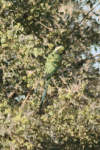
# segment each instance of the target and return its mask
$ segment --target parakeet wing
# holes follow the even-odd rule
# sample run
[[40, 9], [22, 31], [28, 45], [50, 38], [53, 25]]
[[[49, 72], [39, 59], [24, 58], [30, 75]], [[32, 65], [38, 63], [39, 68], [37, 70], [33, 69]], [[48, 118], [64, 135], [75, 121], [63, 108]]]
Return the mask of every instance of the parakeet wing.
[[62, 59], [61, 55], [57, 54], [53, 53], [55, 54], [50, 54], [47, 59], [46, 64], [45, 75], [46, 73], [45, 78], [45, 79], [49, 79], [61, 66], [62, 62]]

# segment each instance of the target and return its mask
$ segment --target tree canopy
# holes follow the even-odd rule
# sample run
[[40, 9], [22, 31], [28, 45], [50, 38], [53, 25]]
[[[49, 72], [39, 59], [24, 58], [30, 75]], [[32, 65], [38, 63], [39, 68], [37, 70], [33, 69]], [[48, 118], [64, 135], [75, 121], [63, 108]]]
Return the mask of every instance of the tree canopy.
[[[97, 55], [97, 58], [91, 54], [91, 46], [95, 46], [95, 51], [97, 50], [96, 46], [100, 47], [100, 38], [99, 23], [97, 18], [100, 14], [96, 8], [100, 3], [98, 0], [48, 0], [6, 0], [1, 0], [0, 3], [0, 150], [17, 150], [21, 149], [26, 150], [37, 150], [48, 149], [52, 150], [56, 149], [71, 150], [88, 150], [99, 149], [100, 145], [100, 78], [99, 69], [94, 68], [93, 66], [95, 62], [100, 63], [100, 55]], [[46, 99], [49, 101], [49, 106], [45, 100], [44, 107], [44, 114], [39, 114], [38, 109], [40, 104], [40, 100], [44, 86], [43, 82], [46, 58], [56, 47], [60, 45], [65, 46], [65, 54], [62, 55], [63, 60], [62, 65], [57, 74], [53, 76], [49, 87]], [[22, 95], [25, 95], [25, 99], [15, 100]], [[87, 10], [83, 10], [84, 6], [88, 8]]]

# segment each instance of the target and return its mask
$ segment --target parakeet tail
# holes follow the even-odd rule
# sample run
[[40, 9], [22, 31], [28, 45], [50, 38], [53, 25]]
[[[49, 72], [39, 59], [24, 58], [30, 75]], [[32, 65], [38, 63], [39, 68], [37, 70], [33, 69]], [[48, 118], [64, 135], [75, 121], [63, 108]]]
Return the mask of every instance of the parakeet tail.
[[40, 113], [42, 111], [43, 103], [44, 99], [45, 99], [48, 87], [50, 80], [51, 79], [49, 79], [46, 84], [46, 86], [43, 93], [41, 100], [40, 109]]

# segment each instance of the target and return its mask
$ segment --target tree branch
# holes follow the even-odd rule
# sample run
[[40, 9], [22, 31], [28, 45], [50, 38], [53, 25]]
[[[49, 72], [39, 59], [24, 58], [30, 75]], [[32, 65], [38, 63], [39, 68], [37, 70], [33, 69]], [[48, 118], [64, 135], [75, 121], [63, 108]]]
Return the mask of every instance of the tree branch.
[[21, 81], [13, 88], [15, 89], [11, 92], [10, 93], [8, 97], [8, 98], [12, 98], [12, 97], [16, 92], [17, 87], [23, 82]]
[[42, 23], [38, 21], [36, 21], [38, 20], [33, 17], [36, 22], [40, 24], [46, 28], [51, 31], [53, 31], [53, 28], [50, 28], [45, 25]]
[[70, 35], [73, 35], [71, 34], [75, 31], [76, 27], [77, 29], [83, 21], [89, 14], [92, 10], [96, 8], [100, 3], [100, 1], [96, 6], [91, 9], [84, 17], [74, 28], [74, 29], [71, 33]]
[[34, 88], [33, 86], [30, 91], [28, 93], [25, 99], [22, 103], [21, 108], [25, 107], [24, 106], [24, 105], [29, 97]]

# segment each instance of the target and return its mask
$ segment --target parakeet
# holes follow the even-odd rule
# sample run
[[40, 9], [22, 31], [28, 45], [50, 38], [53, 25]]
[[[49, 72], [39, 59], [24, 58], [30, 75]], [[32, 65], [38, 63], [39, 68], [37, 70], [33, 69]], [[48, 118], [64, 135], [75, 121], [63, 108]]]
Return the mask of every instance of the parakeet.
[[40, 112], [42, 110], [43, 102], [45, 98], [47, 92], [48, 86], [50, 82], [51, 76], [55, 73], [56, 73], [59, 68], [61, 67], [62, 63], [62, 55], [64, 51], [64, 47], [63, 46], [60, 46], [56, 47], [54, 51], [49, 55], [46, 61], [45, 70], [45, 79], [44, 77], [45, 81], [45, 88], [41, 99]]

